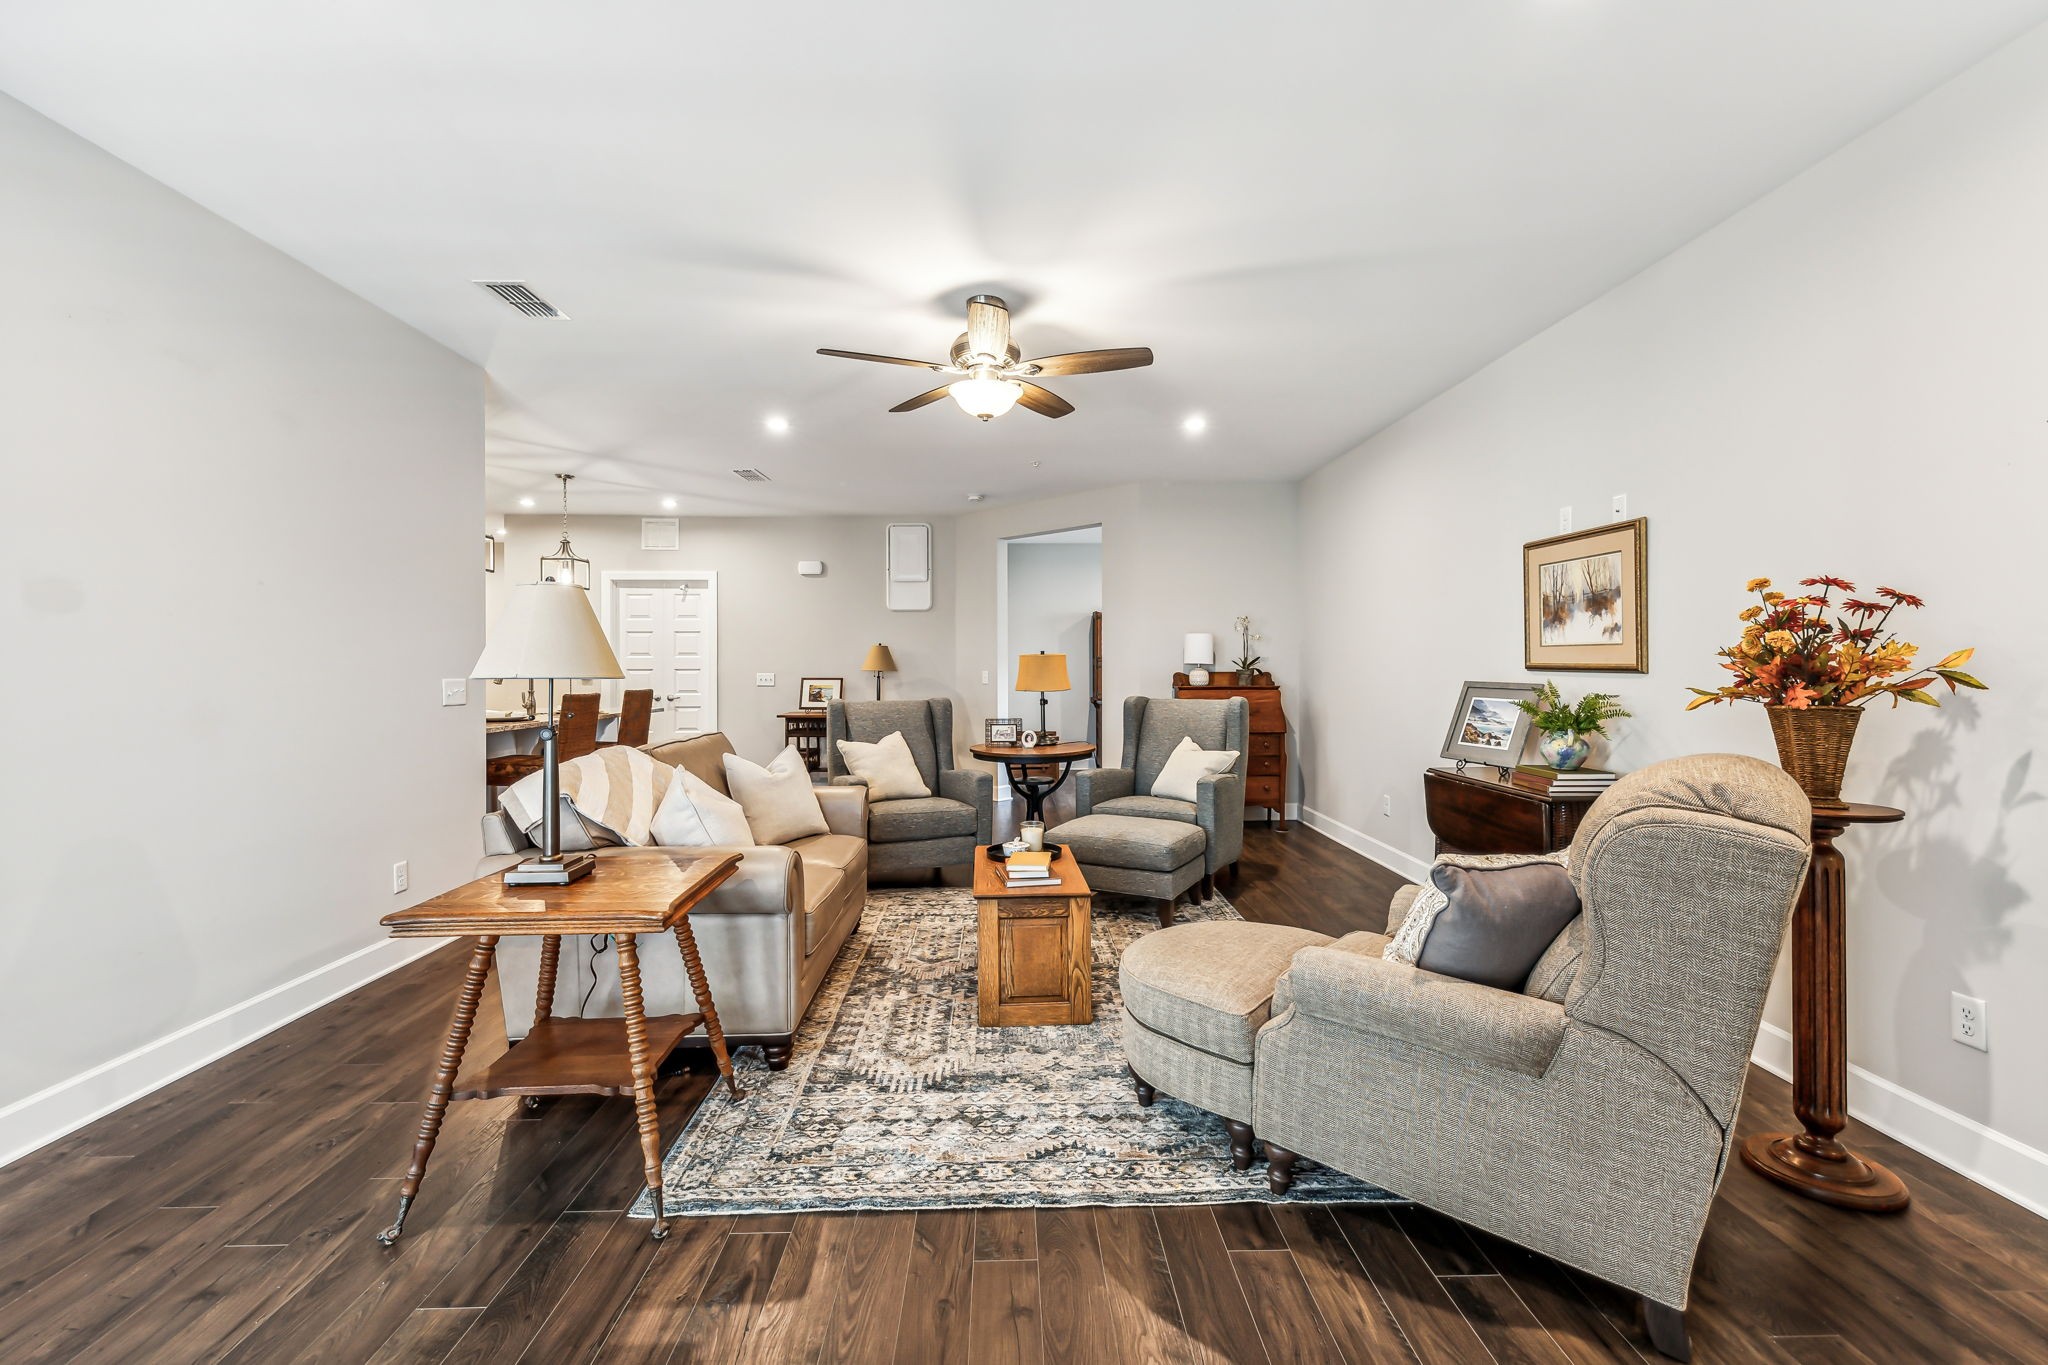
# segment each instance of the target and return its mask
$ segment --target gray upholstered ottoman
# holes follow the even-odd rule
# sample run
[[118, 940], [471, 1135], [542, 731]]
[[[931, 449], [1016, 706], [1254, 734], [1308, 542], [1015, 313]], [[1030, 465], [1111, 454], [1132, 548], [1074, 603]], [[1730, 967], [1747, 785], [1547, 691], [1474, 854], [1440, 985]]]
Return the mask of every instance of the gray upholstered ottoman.
[[1199, 826], [1181, 821], [1119, 815], [1091, 814], [1068, 821], [1048, 833], [1052, 841], [1068, 845], [1093, 891], [1119, 893], [1156, 899], [1160, 924], [1171, 925], [1174, 901], [1203, 878], [1207, 836]]
[[1246, 1170], [1253, 1159], [1252, 1115], [1254, 1039], [1270, 1016], [1275, 985], [1299, 949], [1331, 943], [1328, 935], [1296, 927], [1234, 921], [1185, 924], [1146, 934], [1126, 949], [1119, 969], [1124, 1011], [1123, 1043], [1141, 1105], [1150, 1106], [1158, 1090], [1219, 1115], [1229, 1127], [1234, 1166]]

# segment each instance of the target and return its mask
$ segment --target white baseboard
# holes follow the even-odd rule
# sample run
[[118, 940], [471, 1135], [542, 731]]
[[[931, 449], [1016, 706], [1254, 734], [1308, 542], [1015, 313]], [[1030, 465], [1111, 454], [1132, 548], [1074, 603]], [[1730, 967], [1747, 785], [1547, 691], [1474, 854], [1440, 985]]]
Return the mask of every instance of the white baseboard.
[[1365, 833], [1312, 808], [1301, 805], [1295, 818], [1348, 848], [1412, 881], [1419, 882], [1428, 875], [1429, 865]]
[[[2037, 1214], [2048, 1217], [2048, 1155], [1853, 1064], [1848, 1069], [1848, 1106], [1852, 1117]], [[1760, 1031], [1752, 1058], [1757, 1065], [1789, 1082], [1792, 1068], [1792, 1038], [1783, 1028], [1765, 1022]]]
[[187, 1026], [0, 1109], [0, 1167], [73, 1131], [442, 946], [443, 940], [382, 940]]

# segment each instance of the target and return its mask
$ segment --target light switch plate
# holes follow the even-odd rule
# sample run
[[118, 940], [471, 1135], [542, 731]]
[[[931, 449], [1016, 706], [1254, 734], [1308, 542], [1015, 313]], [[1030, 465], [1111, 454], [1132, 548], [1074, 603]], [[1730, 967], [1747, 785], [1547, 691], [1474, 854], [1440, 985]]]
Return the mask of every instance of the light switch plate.
[[466, 706], [468, 694], [468, 681], [464, 679], [443, 679], [441, 683], [441, 705], [446, 706]]
[[1559, 507], [1557, 529], [1559, 533], [1569, 532], [1572, 528], [1572, 508], [1568, 506]]
[[771, 672], [757, 672], [755, 679], [757, 687], [774, 687], [777, 676]]
[[1612, 519], [1619, 520], [1628, 518], [1628, 495], [1624, 493], [1614, 495], [1611, 506]]

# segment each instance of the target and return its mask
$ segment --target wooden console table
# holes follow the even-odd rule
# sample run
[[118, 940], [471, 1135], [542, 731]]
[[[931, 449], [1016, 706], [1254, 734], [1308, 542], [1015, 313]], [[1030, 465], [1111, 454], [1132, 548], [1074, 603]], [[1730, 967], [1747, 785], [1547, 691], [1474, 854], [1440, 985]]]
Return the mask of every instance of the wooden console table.
[[797, 711], [778, 713], [778, 718], [784, 722], [785, 742], [797, 748], [810, 772], [825, 772], [823, 746], [825, 741], [827, 713], [823, 710]]
[[1812, 814], [1813, 859], [1792, 920], [1794, 1041], [1793, 1045], [1794, 1111], [1805, 1130], [1797, 1134], [1769, 1133], [1752, 1136], [1741, 1147], [1742, 1160], [1753, 1170], [1808, 1197], [1840, 1207], [1869, 1212], [1904, 1210], [1911, 1198], [1903, 1180], [1883, 1166], [1853, 1153], [1835, 1138], [1846, 1123], [1845, 863], [1834, 840], [1855, 825], [1896, 823], [1905, 812], [1891, 807], [1851, 804], [1843, 808], [1816, 808]]
[[1080, 1024], [1092, 1022], [1092, 893], [1071, 850], [1051, 863], [1055, 878], [1041, 885], [1009, 887], [1000, 864], [989, 857], [986, 847], [975, 849], [972, 884], [978, 913], [978, 1023], [982, 1028]]
[[[377, 1235], [386, 1247], [400, 1238], [452, 1099], [583, 1094], [633, 1097], [645, 1172], [655, 1211], [653, 1237], [659, 1241], [669, 1232], [661, 1190], [661, 1147], [654, 1095], [657, 1065], [685, 1035], [702, 1025], [733, 1100], [741, 1098], [688, 917], [690, 910], [737, 869], [739, 854], [698, 855], [650, 849], [608, 856], [591, 875], [566, 885], [506, 887], [499, 876], [487, 876], [381, 920], [395, 938], [475, 936], [475, 944], [424, 1111], [393, 1224]], [[494, 1062], [469, 1074], [460, 1070], [479, 1003], [502, 935], [543, 935], [535, 1018], [530, 1032]], [[615, 940], [624, 1014], [622, 1018], [556, 1018], [553, 1008], [561, 936], [605, 933]], [[636, 936], [673, 931], [700, 1012], [648, 1019], [644, 1015]]]
[[1571, 795], [1537, 794], [1497, 779], [1489, 768], [1484, 775], [1461, 774], [1449, 769], [1426, 768], [1423, 781], [1426, 820], [1438, 853], [1516, 853], [1545, 854], [1558, 851], [1570, 843], [1586, 810], [1600, 793]]

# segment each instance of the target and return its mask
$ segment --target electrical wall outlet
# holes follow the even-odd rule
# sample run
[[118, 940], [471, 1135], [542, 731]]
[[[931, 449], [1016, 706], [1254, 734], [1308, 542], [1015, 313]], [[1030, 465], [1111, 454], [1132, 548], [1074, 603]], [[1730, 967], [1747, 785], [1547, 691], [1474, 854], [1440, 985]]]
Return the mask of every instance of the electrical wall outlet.
[[466, 705], [468, 694], [468, 681], [464, 679], [442, 679], [441, 684], [441, 705], [446, 706], [461, 706]]
[[1569, 532], [1572, 528], [1572, 508], [1568, 506], [1559, 507], [1557, 529], [1559, 533]]
[[408, 861], [400, 860], [392, 865], [392, 890], [394, 895], [406, 892], [409, 886], [409, 872]]
[[773, 672], [757, 672], [756, 677], [756, 685], [760, 687], [774, 687], [776, 676]]
[[1382, 816], [1390, 819], [1393, 813], [1391, 794], [1385, 794], [1382, 799]]
[[1611, 515], [1614, 520], [1626, 519], [1628, 515], [1628, 495], [1623, 493], [1614, 495], [1611, 504]]
[[985, 669], [981, 671], [980, 680], [983, 685], [989, 685], [991, 681], [991, 671]]
[[1951, 992], [1951, 1036], [1955, 1041], [1978, 1050], [1988, 1052], [1988, 1029], [1985, 1011], [1985, 1002], [1981, 999], [1966, 996], [1958, 992]]

